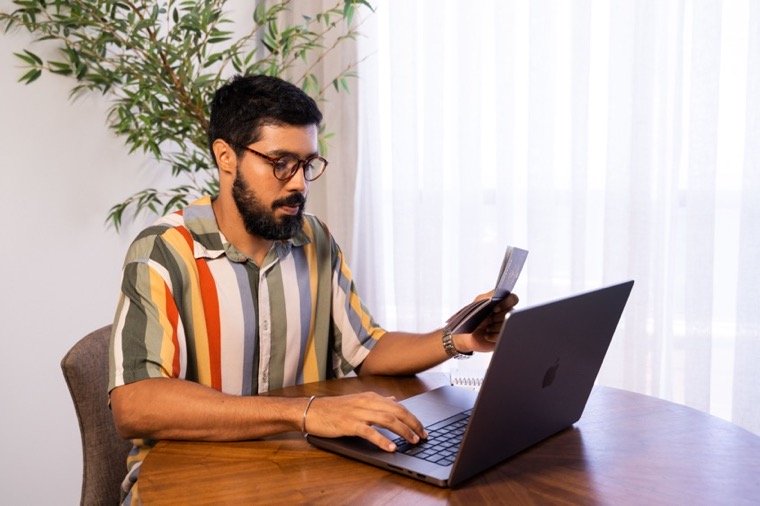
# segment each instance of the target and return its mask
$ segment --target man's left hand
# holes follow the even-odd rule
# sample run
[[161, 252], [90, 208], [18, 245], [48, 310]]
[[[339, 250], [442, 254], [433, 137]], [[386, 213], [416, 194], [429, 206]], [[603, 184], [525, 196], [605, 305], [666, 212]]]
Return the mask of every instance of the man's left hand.
[[[470, 334], [457, 334], [453, 336], [454, 344], [458, 351], [465, 353], [473, 351], [480, 352], [488, 352], [493, 351], [498, 340], [499, 334], [507, 313], [519, 302], [519, 298], [513, 293], [510, 293], [506, 298], [498, 303], [494, 308], [492, 313]], [[494, 292], [489, 292], [484, 294], [479, 295], [475, 300], [481, 300], [490, 298]]]

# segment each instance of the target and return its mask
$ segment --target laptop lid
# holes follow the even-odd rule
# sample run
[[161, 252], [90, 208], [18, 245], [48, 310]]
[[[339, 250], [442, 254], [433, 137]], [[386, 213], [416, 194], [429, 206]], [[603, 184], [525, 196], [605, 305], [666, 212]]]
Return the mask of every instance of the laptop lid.
[[632, 288], [633, 280], [511, 313], [503, 326], [499, 341], [483, 381], [476, 404], [448, 483], [453, 486], [575, 423], [582, 414]]
[[[316, 446], [381, 467], [441, 486], [454, 486], [560, 431], [570, 426], [580, 418], [633, 285], [633, 280], [623, 283], [548, 303], [512, 312], [503, 325], [498, 343], [478, 393], [452, 386], [445, 386], [402, 401], [426, 426], [447, 418], [463, 410], [472, 409], [471, 417], [455, 461], [451, 466], [441, 466], [398, 452], [390, 453], [380, 450], [361, 438], [349, 437], [331, 439], [309, 436], [309, 441]], [[396, 435], [381, 429], [388, 438], [395, 439]]]

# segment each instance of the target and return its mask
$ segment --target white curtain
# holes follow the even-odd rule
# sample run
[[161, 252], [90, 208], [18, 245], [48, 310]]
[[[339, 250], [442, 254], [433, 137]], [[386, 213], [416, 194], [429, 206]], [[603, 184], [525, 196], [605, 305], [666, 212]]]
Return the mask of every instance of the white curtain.
[[637, 281], [598, 382], [670, 399], [721, 416], [760, 434], [760, 1], [484, 1], [382, 2], [363, 26], [358, 55], [370, 55], [359, 68], [359, 153], [352, 262], [360, 290], [377, 320], [390, 328], [420, 330], [438, 327], [453, 311], [493, 285], [507, 243], [531, 250], [517, 290], [524, 306], [630, 278]]

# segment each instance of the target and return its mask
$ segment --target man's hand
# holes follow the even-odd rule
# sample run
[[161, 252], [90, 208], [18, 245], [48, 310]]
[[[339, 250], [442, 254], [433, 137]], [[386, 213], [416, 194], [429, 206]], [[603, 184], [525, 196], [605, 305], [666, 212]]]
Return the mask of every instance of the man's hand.
[[[453, 336], [454, 344], [458, 351], [465, 353], [473, 351], [480, 352], [489, 352], [494, 350], [502, 326], [507, 313], [519, 302], [519, 298], [513, 293], [510, 293], [506, 298], [498, 303], [494, 308], [492, 313], [470, 334], [458, 334]], [[489, 292], [484, 294], [479, 295], [475, 300], [481, 300], [490, 298], [494, 292]]]
[[[153, 378], [139, 381], [115, 388], [111, 393], [111, 404], [117, 429], [123, 438], [170, 439], [196, 441], [232, 441], [256, 439], [303, 428], [306, 399], [293, 397], [247, 396], [229, 395], [190, 381], [170, 378]], [[359, 436], [388, 451], [394, 451], [396, 447], [372, 425], [386, 428], [413, 443], [427, 436], [421, 422], [393, 398], [370, 392], [332, 397], [316, 397], [310, 405], [305, 417], [305, 430], [311, 434], [328, 437]]]
[[306, 414], [305, 425], [306, 432], [313, 435], [327, 437], [354, 436], [362, 437], [382, 449], [391, 452], [397, 447], [376, 429], [373, 425], [385, 428], [397, 434], [413, 444], [427, 437], [427, 433], [419, 420], [392, 397], [385, 397], [372, 392], [331, 397], [318, 397], [314, 399]]

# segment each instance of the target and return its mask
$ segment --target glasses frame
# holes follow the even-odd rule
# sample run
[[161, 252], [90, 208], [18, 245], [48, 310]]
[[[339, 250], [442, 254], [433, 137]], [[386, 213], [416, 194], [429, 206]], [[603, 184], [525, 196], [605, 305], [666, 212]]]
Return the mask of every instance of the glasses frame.
[[[311, 182], [319, 178], [325, 171], [329, 162], [324, 158], [316, 154], [305, 159], [301, 159], [291, 154], [278, 157], [271, 157], [245, 145], [239, 145], [238, 147], [248, 151], [258, 156], [268, 162], [272, 167], [274, 177], [281, 181], [286, 182], [293, 178], [300, 168], [304, 168], [304, 179], [309, 182]], [[296, 159], [297, 163], [290, 173], [284, 178], [277, 176], [277, 170], [276, 166], [281, 159], [286, 157], [292, 157]], [[324, 166], [321, 172], [316, 176], [312, 178], [307, 177], [307, 174], [305, 170], [306, 165], [317, 159], [324, 163]]]

